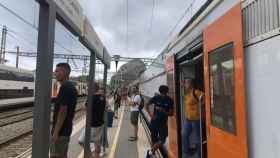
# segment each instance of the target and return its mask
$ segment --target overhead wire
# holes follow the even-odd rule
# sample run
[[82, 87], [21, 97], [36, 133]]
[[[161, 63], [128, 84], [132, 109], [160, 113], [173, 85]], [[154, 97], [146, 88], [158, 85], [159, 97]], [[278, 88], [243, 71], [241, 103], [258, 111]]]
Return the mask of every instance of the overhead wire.
[[[6, 6], [2, 3], [0, 1], [0, 7], [4, 8], [5, 10], [20, 20], [27, 25], [34, 29], [38, 31], [39, 30], [37, 26], [36, 25], [36, 21], [35, 17], [36, 19], [35, 12], [36, 7], [34, 4], [34, 17], [33, 24], [27, 20], [11, 9]], [[56, 40], [54, 41], [57, 46], [63, 49], [71, 54], [74, 54], [73, 51], [67, 48], [62, 44]], [[66, 31], [66, 34], [67, 32], [69, 36], [74, 42], [78, 41]], [[23, 41], [28, 41], [30, 40], [26, 40], [27, 39], [25, 37], [21, 36], [21, 38], [25, 39], [25, 40]], [[20, 34], [15, 31], [12, 32], [15, 34]], [[10, 36], [12, 36], [11, 33]], [[14, 38], [16, 38], [15, 36]]]
[[129, 37], [128, 32], [128, 23], [129, 17], [128, 19], [129, 13], [129, 2], [130, 1], [126, 0], [126, 51], [128, 54], [128, 37], [129, 39], [128, 35]]
[[155, 14], [156, 6], [156, 0], [152, 0], [152, 9], [150, 22], [148, 26], [147, 35], [146, 41], [145, 41], [144, 45], [144, 49], [147, 48], [148, 48], [150, 40], [151, 40], [150, 35], [152, 31], [153, 27], [153, 23]]
[[0, 6], [6, 10], [10, 13], [15, 16], [23, 22], [28, 25], [32, 27], [33, 28], [37, 29], [37, 27], [22, 17], [11, 9], [7, 7], [2, 3], [0, 1]]
[[[22, 17], [11, 9], [7, 7], [2, 3], [0, 1], [0, 7], [4, 8], [6, 10], [10, 13], [15, 16], [23, 22], [32, 28], [38, 31], [38, 27], [35, 25], [31, 23]], [[68, 49], [65, 47], [60, 43], [55, 40], [55, 44], [57, 44], [57, 45], [65, 50], [70, 53], [74, 53], [69, 49]]]
[[[11, 34], [11, 33], [7, 32], [7, 36], [8, 36], [19, 42], [20, 43], [22, 44], [31, 50], [34, 48], [31, 48], [32, 47], [29, 43], [26, 43], [24, 44], [24, 43], [21, 43], [22, 41], [20, 41], [15, 35]], [[31, 46], [31, 47], [30, 47]]]
[[169, 32], [169, 34], [167, 35], [172, 36], [173, 33], [180, 23], [184, 18], [189, 11], [192, 11], [193, 3], [194, 5], [195, 0], [192, 0], [192, 1], [188, 7], [186, 9], [179, 19], [178, 19], [176, 23]]
[[[180, 23], [184, 18], [189, 11], [192, 11], [192, 8], [195, 2], [195, 0], [192, 0], [192, 1], [188, 6], [184, 12], [181, 16], [177, 21], [170, 31], [169, 30], [168, 36], [166, 42], [165, 40], [163, 44], [164, 46], [159, 48], [156, 52], [162, 51], [160, 50], [165, 47], [166, 47], [165, 43], [167, 43], [169, 41], [170, 37], [171, 36], [172, 36], [174, 32]], [[155, 55], [158, 56], [158, 55], [159, 54]]]
[[34, 43], [30, 41], [28, 41], [30, 40], [24, 37], [24, 36], [17, 32], [7, 27], [7, 34], [10, 34], [12, 37], [13, 35], [18, 37], [24, 40], [21, 42], [24, 42], [29, 45], [29, 46], [34, 47], [35, 43]]
[[153, 1], [152, 6], [152, 12], [149, 26], [148, 31], [149, 34], [151, 32], [153, 27], [154, 16], [155, 12], [154, 14], [156, 5], [156, 0], [151, 0]]

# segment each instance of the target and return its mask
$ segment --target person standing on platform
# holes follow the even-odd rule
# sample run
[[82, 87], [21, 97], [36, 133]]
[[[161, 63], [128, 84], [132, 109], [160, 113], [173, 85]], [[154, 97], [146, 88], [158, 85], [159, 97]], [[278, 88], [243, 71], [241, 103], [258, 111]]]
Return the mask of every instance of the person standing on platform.
[[[199, 90], [194, 88], [194, 81], [191, 79], [185, 79], [184, 82], [185, 95], [184, 98], [184, 110], [185, 117], [183, 129], [183, 152], [187, 155], [192, 155], [196, 152], [193, 151], [197, 151], [200, 158], [201, 153], [200, 148], [200, 121], [200, 114], [199, 99], [203, 94], [203, 92]], [[194, 131], [198, 140], [199, 140], [194, 149], [191, 148], [190, 138], [192, 131]]]
[[[96, 91], [93, 95], [92, 100], [92, 109], [91, 126], [90, 143], [93, 143], [94, 145], [94, 149], [92, 152], [92, 154], [93, 158], [99, 158], [100, 156], [102, 141], [102, 137], [104, 128], [104, 117], [106, 102], [104, 93], [103, 88], [102, 90], [96, 82], [94, 85]], [[85, 140], [85, 129], [81, 134], [79, 138], [79, 144], [83, 147]], [[88, 106], [88, 101], [86, 101], [85, 106]]]
[[101, 151], [103, 129], [104, 123], [104, 115], [106, 103], [106, 100], [105, 95], [103, 90], [99, 88], [98, 84], [95, 84], [96, 93], [93, 95], [92, 106], [92, 110], [91, 129], [91, 142], [93, 142], [95, 147], [95, 149], [93, 152], [93, 158], [97, 158], [101, 157], [99, 155]]
[[133, 89], [133, 94], [131, 100], [131, 106], [130, 110], [131, 110], [130, 116], [130, 120], [133, 128], [133, 134], [129, 139], [129, 141], [136, 141], [138, 138], [138, 125], [139, 111], [139, 107], [141, 103], [141, 98], [139, 92], [140, 91], [136, 88]]
[[68, 146], [73, 126], [73, 119], [75, 114], [75, 110], [77, 102], [77, 96], [78, 94], [76, 89], [73, 83], [69, 81], [69, 77], [70, 75], [71, 69], [68, 63], [60, 63], [56, 65], [55, 76], [57, 81], [60, 82], [61, 86], [58, 94], [56, 99], [53, 101], [55, 102], [53, 118], [53, 123], [51, 133], [50, 156], [52, 158], [67, 158]]
[[105, 101], [106, 99], [106, 105], [104, 115], [104, 123], [102, 135], [101, 148], [100, 158], [101, 157], [103, 157], [106, 153], [106, 148], [108, 148], [109, 147], [108, 138], [107, 132], [108, 116], [107, 117], [109, 110], [110, 112], [111, 107], [111, 103], [110, 105], [109, 100], [111, 96], [109, 94], [108, 96], [104, 95], [106, 96]]
[[[168, 117], [173, 115], [174, 108], [173, 101], [168, 95], [169, 88], [165, 85], [161, 85], [159, 88], [160, 95], [155, 95], [154, 97], [150, 99], [146, 106], [145, 106], [147, 111], [151, 117], [150, 128], [151, 132], [152, 146], [152, 153], [156, 153], [155, 152], [158, 148], [159, 150], [164, 151], [163, 146], [165, 142], [168, 135]], [[149, 106], [153, 104], [154, 106], [154, 111], [152, 112], [149, 107]], [[166, 158], [169, 156], [164, 152], [163, 152], [162, 153], [164, 158]]]
[[120, 89], [117, 89], [114, 94], [114, 117], [117, 118], [118, 118], [118, 110], [120, 106], [121, 102], [121, 97], [119, 93], [120, 93], [119, 90]]
[[123, 87], [122, 89], [121, 100], [121, 105], [124, 106], [125, 111], [127, 111], [125, 110], [129, 108], [127, 108], [129, 105], [129, 101], [128, 92], [128, 88], [127, 87]]

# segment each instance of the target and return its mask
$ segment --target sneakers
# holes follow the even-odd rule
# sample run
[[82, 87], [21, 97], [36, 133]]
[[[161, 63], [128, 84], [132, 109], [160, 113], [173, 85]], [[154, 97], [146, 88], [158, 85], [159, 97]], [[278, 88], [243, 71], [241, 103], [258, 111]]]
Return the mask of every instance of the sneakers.
[[156, 158], [156, 156], [151, 150], [147, 150], [147, 152], [145, 158]]
[[100, 157], [104, 157], [106, 154], [105, 150], [104, 152], [103, 150], [99, 155]]
[[131, 137], [127, 140], [132, 141], [137, 141], [138, 138], [136, 137]]

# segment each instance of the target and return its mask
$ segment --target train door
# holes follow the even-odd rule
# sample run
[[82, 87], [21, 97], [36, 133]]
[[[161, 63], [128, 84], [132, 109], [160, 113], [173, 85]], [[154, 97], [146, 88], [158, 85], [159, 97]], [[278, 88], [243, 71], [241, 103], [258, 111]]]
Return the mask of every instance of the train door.
[[[187, 127], [187, 120], [186, 116], [187, 110], [185, 106], [185, 100], [186, 92], [185, 88], [184, 83], [186, 79], [191, 79], [193, 82], [194, 89], [204, 92], [204, 82], [203, 59], [203, 50], [202, 46], [194, 51], [187, 54], [186, 57], [187, 59], [182, 61], [179, 65], [180, 79], [179, 77], [180, 83], [179, 97], [178, 99], [180, 102], [180, 118], [180, 122], [181, 132], [180, 136], [181, 142], [181, 157], [184, 158], [206, 158], [207, 156], [206, 136], [205, 113], [204, 103], [201, 96], [196, 96], [197, 100], [199, 101], [199, 105], [200, 115], [198, 120], [196, 121], [198, 126], [198, 130], [200, 130], [200, 134], [197, 134], [195, 127], [192, 127], [190, 136], [188, 137], [185, 130], [191, 129]], [[186, 151], [186, 149], [193, 149], [193, 151]], [[201, 153], [201, 157], [199, 157], [198, 151]], [[198, 146], [199, 143], [203, 146]]]
[[169, 95], [174, 101], [174, 115], [168, 119], [168, 157], [173, 158], [177, 158], [178, 156], [178, 133], [177, 128], [178, 130], [177, 123], [177, 116], [176, 89], [176, 77], [177, 79], [176, 69], [175, 56], [173, 55], [170, 56], [166, 58], [166, 64], [165, 62], [167, 84], [169, 88]]
[[205, 70], [204, 74], [205, 78], [205, 96], [207, 119], [207, 133], [208, 155], [209, 158], [247, 158], [248, 156], [246, 120], [245, 104], [244, 79], [243, 50], [242, 27], [241, 4], [238, 4], [217, 20], [206, 28], [203, 35], [204, 47], [204, 64]]

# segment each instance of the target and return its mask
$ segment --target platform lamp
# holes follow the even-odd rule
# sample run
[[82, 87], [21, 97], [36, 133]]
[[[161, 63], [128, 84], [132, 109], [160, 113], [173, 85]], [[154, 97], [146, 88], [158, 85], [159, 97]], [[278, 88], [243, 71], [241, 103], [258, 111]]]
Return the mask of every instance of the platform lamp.
[[114, 55], [113, 58], [115, 61], [116, 67], [116, 71], [117, 73], [118, 63], [120, 60], [120, 55]]

